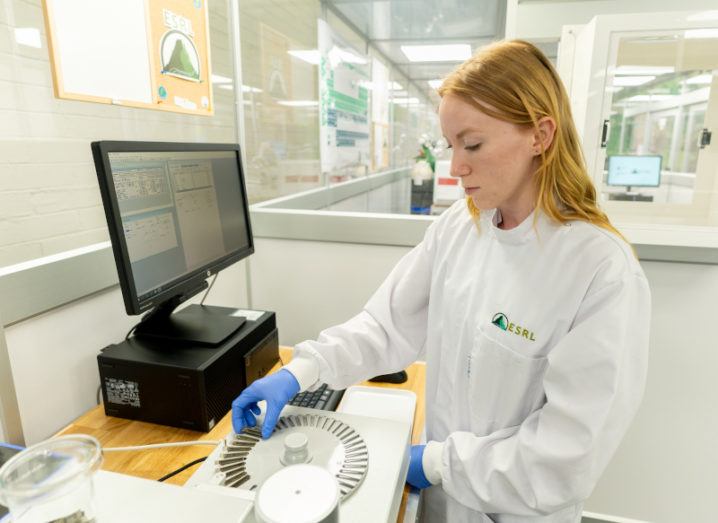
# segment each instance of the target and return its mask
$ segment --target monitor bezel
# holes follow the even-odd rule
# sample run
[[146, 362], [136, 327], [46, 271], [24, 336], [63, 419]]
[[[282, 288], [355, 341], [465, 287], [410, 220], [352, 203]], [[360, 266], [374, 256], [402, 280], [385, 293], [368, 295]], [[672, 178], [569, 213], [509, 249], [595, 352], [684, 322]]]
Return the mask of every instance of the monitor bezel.
[[[119, 281], [127, 314], [135, 315], [141, 314], [173, 299], [185, 300], [196, 294], [206, 287], [207, 278], [254, 253], [254, 245], [246, 186], [239, 144], [228, 143], [191, 143], [169, 142], [115, 141], [98, 141], [91, 144], [105, 214], [107, 221]], [[135, 287], [129, 253], [124, 235], [121, 216], [109, 159], [109, 153], [138, 152], [234, 152], [237, 160], [239, 180], [243, 198], [242, 204], [246, 222], [249, 242], [247, 246], [233, 251], [163, 285], [163, 289], [158, 293], [140, 300]]]
[[[606, 185], [613, 187], [659, 187], [661, 183], [662, 174], [662, 155], [633, 155], [621, 154], [619, 155], [608, 155], [608, 161], [606, 175]], [[610, 179], [611, 169], [611, 162], [613, 158], [659, 158], [658, 171], [657, 184], [637, 184], [611, 183]]]

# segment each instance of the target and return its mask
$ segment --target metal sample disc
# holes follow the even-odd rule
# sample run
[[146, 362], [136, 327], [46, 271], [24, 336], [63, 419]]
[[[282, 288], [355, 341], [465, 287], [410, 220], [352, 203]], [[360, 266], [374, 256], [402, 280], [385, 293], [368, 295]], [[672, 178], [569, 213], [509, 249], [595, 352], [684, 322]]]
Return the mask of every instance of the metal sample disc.
[[[321, 414], [299, 414], [281, 417], [271, 437], [266, 440], [262, 439], [258, 428], [246, 428], [231, 441], [222, 451], [216, 462], [216, 471], [224, 474], [222, 485], [250, 490], [254, 490], [274, 473], [284, 467], [282, 460], [286, 453], [285, 438], [299, 432], [307, 437], [307, 455], [306, 462], [326, 469], [337, 479], [342, 499], [349, 497], [361, 483], [366, 475], [368, 464], [368, 450], [366, 444], [360, 434], [344, 422]], [[296, 436], [289, 439], [296, 440]]]

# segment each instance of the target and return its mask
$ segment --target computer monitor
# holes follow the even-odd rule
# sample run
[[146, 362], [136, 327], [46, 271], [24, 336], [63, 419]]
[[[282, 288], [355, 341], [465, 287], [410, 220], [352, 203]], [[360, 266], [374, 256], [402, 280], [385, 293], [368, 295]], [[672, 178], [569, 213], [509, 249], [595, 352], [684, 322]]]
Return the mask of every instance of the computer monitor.
[[608, 157], [608, 166], [607, 185], [612, 186], [626, 186], [629, 191], [631, 187], [656, 187], [660, 186], [662, 156], [658, 155], [612, 155]]
[[244, 323], [245, 318], [214, 313], [212, 308], [194, 305], [173, 314], [179, 304], [207, 288], [206, 278], [255, 252], [239, 146], [235, 144], [174, 143], [116, 141], [92, 142], [92, 150], [124, 302], [127, 314], [139, 314], [149, 311], [135, 330], [136, 335], [215, 345], [228, 337]]

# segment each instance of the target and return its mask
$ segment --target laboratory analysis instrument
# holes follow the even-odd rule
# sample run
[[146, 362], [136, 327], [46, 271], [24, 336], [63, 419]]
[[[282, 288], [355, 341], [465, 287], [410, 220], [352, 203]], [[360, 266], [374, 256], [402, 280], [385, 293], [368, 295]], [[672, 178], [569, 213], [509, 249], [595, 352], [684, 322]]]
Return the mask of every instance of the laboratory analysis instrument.
[[[241, 492], [245, 495], [256, 493], [272, 474], [288, 466], [307, 463], [323, 467], [336, 478], [341, 497], [339, 513], [341, 523], [396, 521], [409, 462], [411, 423], [291, 406], [286, 406], [271, 437], [263, 441], [257, 428], [246, 429], [236, 435], [232, 433], [215, 449], [185, 485], [212, 489], [216, 492]], [[243, 523], [255, 523], [254, 515], [250, 515]], [[264, 418], [261, 413], [257, 420], [259, 428]]]
[[366, 444], [360, 434], [344, 422], [319, 414], [281, 416], [271, 438], [263, 440], [258, 428], [246, 428], [227, 442], [216, 462], [216, 472], [221, 475], [221, 484], [232, 487], [243, 487], [253, 491], [270, 476], [286, 466], [311, 462], [330, 471], [339, 483], [342, 497], [346, 498], [354, 492], [364, 479], [368, 466], [368, 452]]
[[276, 472], [263, 483], [255, 498], [254, 513], [258, 523], [283, 523], [289, 521], [300, 523], [339, 523], [339, 490], [335, 478], [324, 468], [309, 464], [298, 464], [286, 467]]

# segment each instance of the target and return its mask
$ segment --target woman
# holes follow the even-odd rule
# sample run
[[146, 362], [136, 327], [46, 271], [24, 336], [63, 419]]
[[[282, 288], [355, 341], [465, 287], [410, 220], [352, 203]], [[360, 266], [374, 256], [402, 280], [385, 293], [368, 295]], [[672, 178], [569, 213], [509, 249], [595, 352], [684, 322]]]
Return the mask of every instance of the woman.
[[324, 330], [317, 340], [298, 344], [293, 360], [279, 373], [254, 383], [232, 404], [235, 431], [253, 423], [257, 400], [268, 400], [264, 434], [270, 434], [282, 406], [299, 390], [324, 381], [337, 390], [371, 376], [403, 369], [425, 349], [427, 369], [426, 396], [427, 444], [412, 447], [408, 483], [425, 490], [424, 520], [434, 522], [579, 522], [582, 507], [618, 445], [638, 407], [645, 382], [651, 293], [633, 250], [597, 206], [596, 194], [584, 165], [567, 95], [552, 65], [536, 47], [524, 41], [499, 42], [480, 51], [447, 78], [440, 89], [439, 115], [443, 132], [452, 150], [451, 174], [459, 179], [468, 197], [443, 213], [429, 228], [423, 241], [401, 260], [361, 312], [346, 323]]

